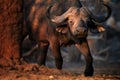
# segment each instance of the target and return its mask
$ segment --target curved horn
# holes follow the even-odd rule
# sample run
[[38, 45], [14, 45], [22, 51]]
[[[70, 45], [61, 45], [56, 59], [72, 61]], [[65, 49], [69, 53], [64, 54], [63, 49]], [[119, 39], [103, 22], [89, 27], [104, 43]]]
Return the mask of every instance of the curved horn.
[[93, 15], [90, 15], [92, 19], [96, 22], [100, 22], [99, 23], [106, 21], [111, 15], [111, 11], [112, 12], [110, 7], [108, 5], [104, 4], [104, 5], [107, 9], [107, 16], [106, 17], [102, 16], [101, 17], [97, 17]]
[[60, 23], [61, 23], [66, 20], [73, 10], [76, 10], [74, 9], [76, 8], [73, 7], [69, 8], [66, 12], [59, 16], [54, 16], [52, 20], [51, 18], [51, 21], [59, 24]]
[[104, 16], [96, 17], [98, 16], [93, 15], [93, 13], [91, 13], [91, 12], [88, 8], [84, 7], [83, 6], [82, 10], [85, 10], [90, 17], [92, 19], [96, 22], [100, 23], [105, 21], [111, 16], [111, 12], [112, 12], [110, 7], [108, 5], [104, 4], [104, 5], [107, 9], [107, 16], [106, 17]]
[[50, 15], [50, 11], [53, 6], [54, 5], [50, 5], [48, 8], [47, 6], [46, 15], [49, 20], [51, 18]]

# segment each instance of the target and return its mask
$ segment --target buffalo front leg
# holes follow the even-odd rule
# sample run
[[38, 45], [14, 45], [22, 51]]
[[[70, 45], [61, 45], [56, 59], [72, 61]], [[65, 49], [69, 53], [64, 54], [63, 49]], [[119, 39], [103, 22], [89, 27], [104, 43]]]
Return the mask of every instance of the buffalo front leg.
[[62, 69], [63, 59], [61, 55], [60, 48], [60, 46], [58, 44], [54, 43], [53, 42], [50, 46], [52, 52], [55, 58], [55, 62], [57, 69], [61, 69], [60, 70]]
[[94, 71], [92, 63], [93, 63], [93, 59], [91, 55], [90, 51], [87, 40], [86, 39], [81, 43], [79, 43], [75, 45], [83, 55], [85, 59], [86, 63], [86, 66], [84, 74], [86, 76], [92, 76]]
[[38, 55], [35, 57], [37, 57], [37, 61], [39, 65], [45, 65], [47, 53], [48, 48], [49, 44], [48, 42], [39, 42], [38, 47]]

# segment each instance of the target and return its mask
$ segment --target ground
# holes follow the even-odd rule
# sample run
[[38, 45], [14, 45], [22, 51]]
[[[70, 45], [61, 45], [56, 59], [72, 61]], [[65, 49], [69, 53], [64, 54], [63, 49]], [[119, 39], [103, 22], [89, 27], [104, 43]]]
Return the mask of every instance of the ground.
[[119, 64], [107, 65], [102, 66], [96, 65], [94, 65], [95, 69], [95, 73], [94, 73], [93, 77], [85, 77], [83, 74], [84, 69], [84, 65], [82, 65], [74, 66], [74, 63], [68, 63], [69, 67], [64, 66], [63, 69], [64, 70], [57, 70], [56, 68], [52, 68], [48, 67], [50, 68], [43, 66], [39, 66], [36, 64], [29, 64], [19, 65], [12, 67], [1, 67], [0, 70], [0, 80], [120, 80], [120, 71], [119, 66], [120, 68]]

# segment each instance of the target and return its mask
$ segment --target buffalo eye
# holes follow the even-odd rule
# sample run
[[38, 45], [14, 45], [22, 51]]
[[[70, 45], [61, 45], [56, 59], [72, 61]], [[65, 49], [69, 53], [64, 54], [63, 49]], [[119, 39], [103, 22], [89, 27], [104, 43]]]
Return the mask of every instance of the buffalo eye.
[[73, 21], [69, 21], [70, 26], [72, 26], [74, 24]]

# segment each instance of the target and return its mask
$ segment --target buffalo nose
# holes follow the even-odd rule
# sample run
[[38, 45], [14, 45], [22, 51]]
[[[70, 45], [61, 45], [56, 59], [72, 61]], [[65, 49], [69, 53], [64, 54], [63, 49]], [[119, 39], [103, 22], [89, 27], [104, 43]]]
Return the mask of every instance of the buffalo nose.
[[87, 29], [83, 28], [77, 28], [76, 31], [78, 33], [86, 33], [87, 31]]

